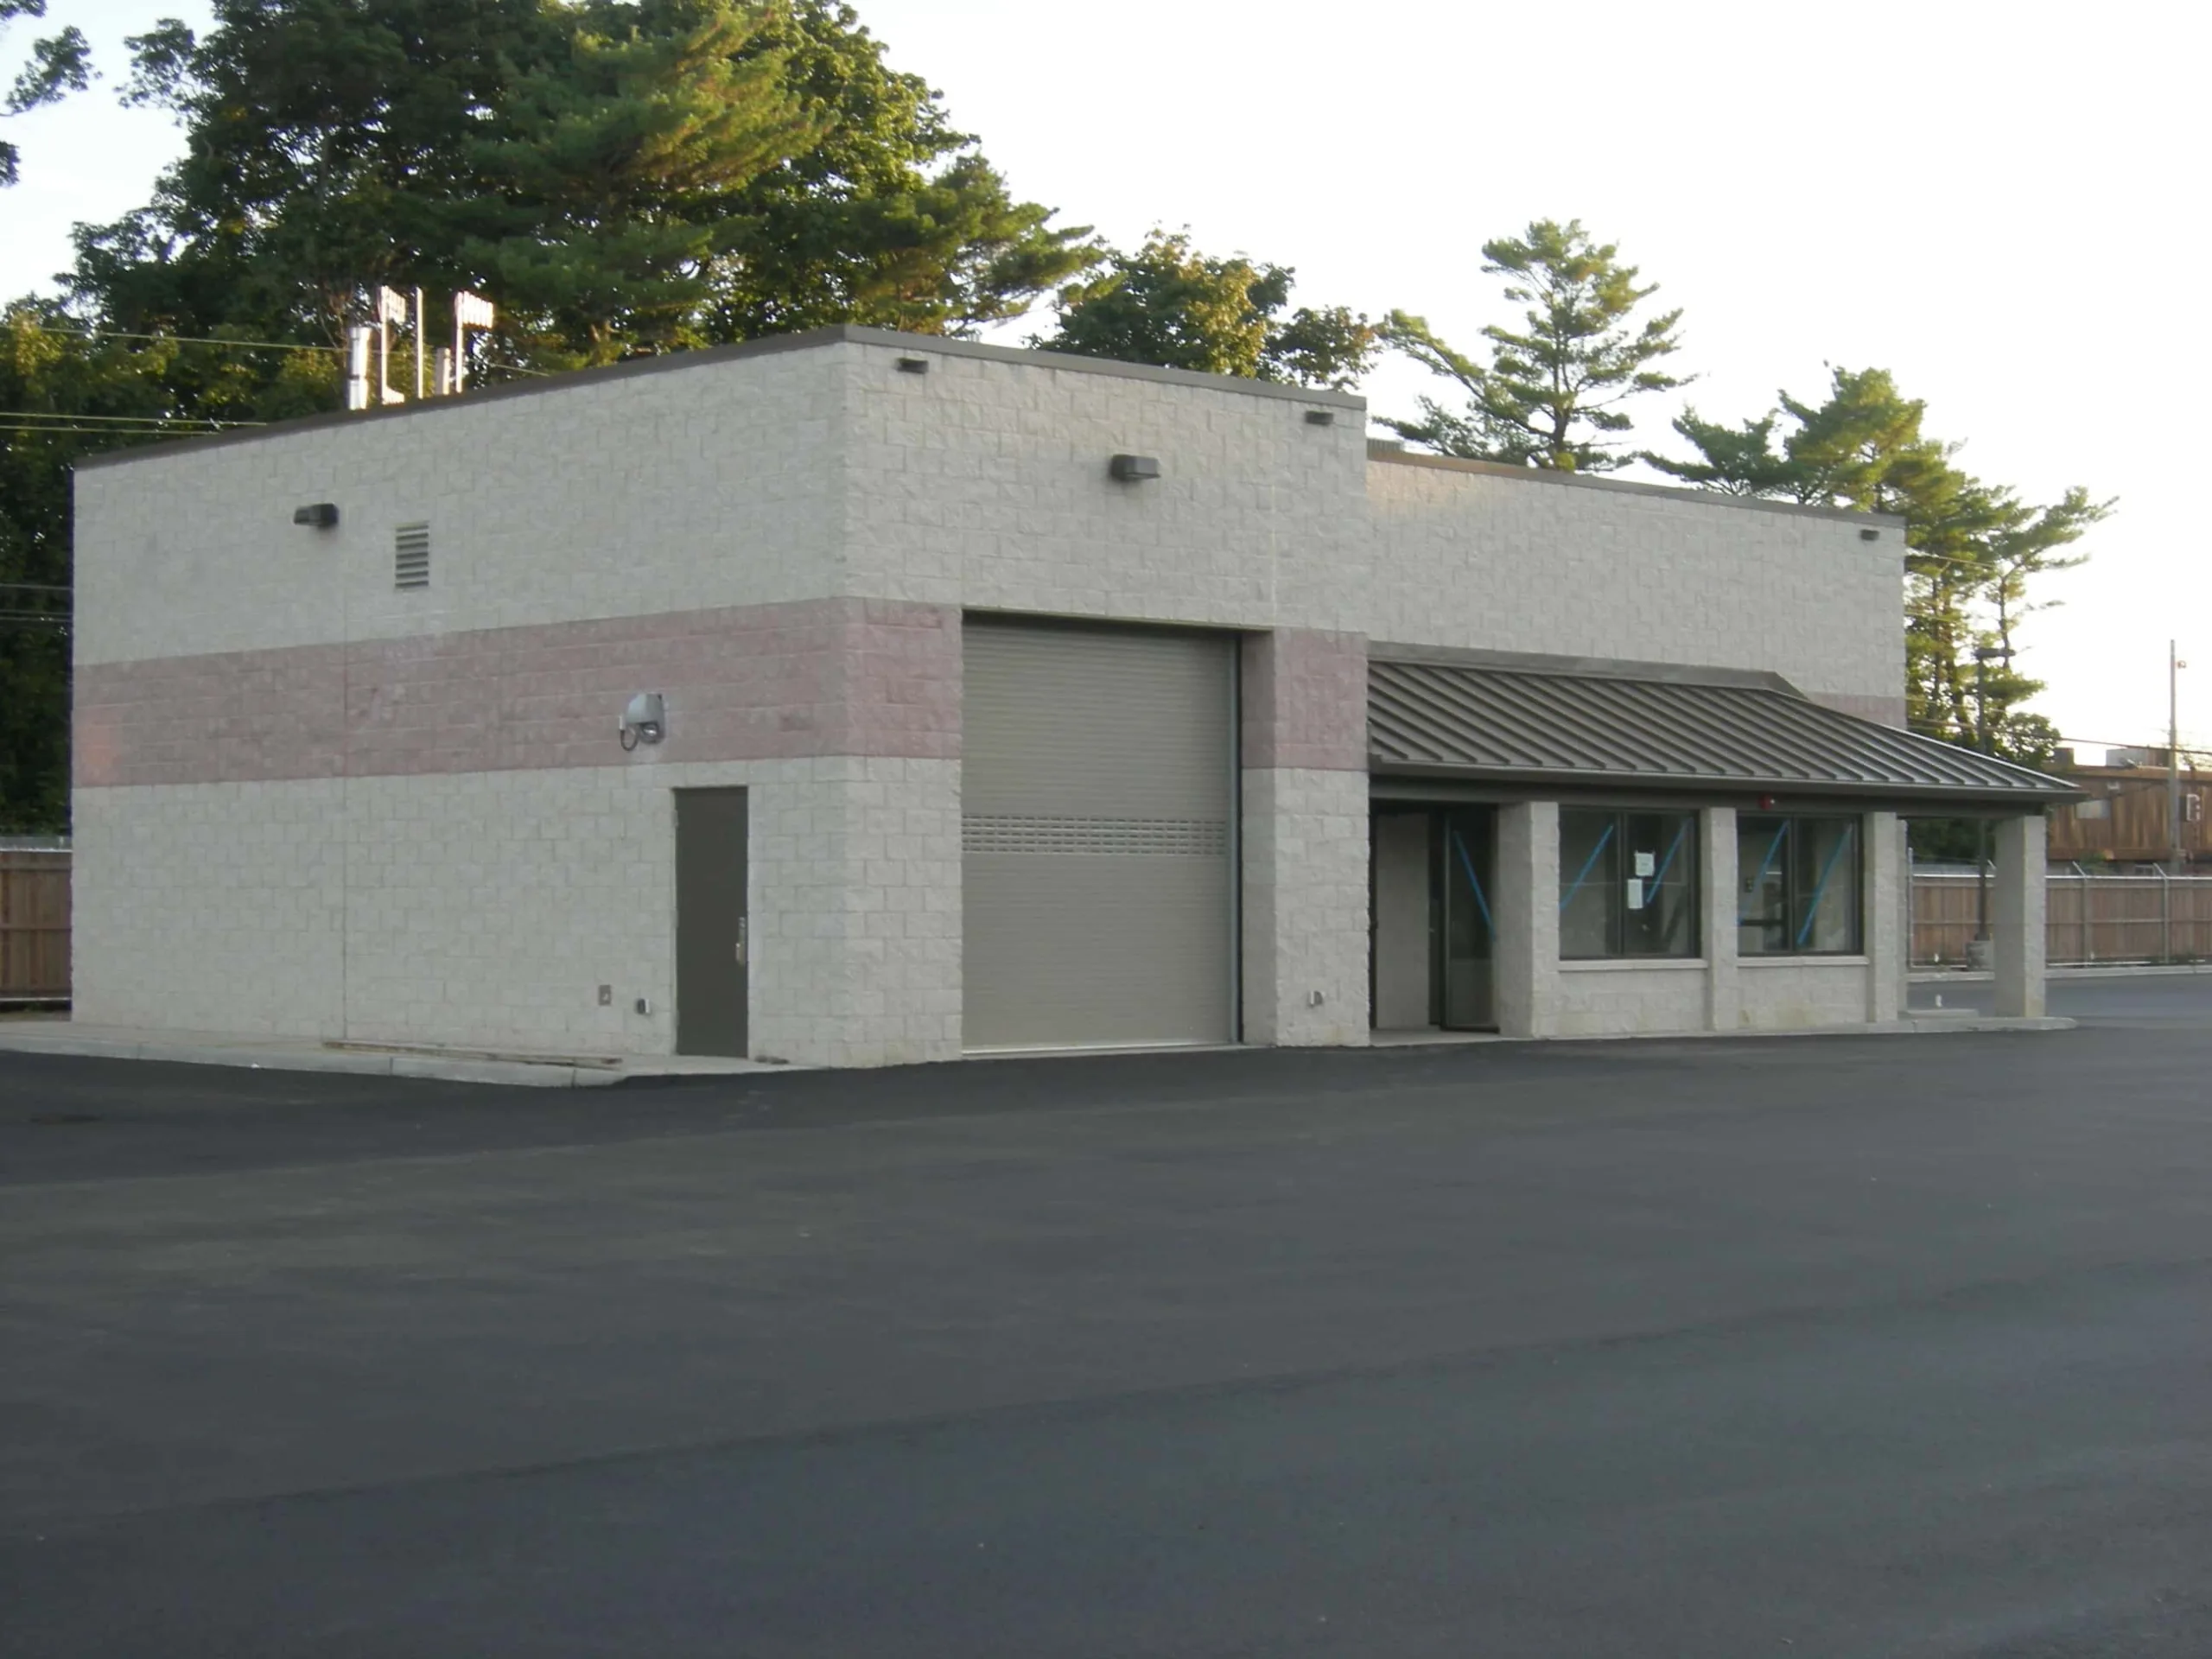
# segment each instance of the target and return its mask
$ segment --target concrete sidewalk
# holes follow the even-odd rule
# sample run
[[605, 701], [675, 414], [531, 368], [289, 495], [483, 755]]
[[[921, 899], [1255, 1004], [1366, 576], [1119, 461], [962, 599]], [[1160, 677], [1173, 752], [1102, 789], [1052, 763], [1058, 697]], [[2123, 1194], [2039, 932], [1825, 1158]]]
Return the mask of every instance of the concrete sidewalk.
[[[2046, 978], [2050, 981], [2094, 980], [2144, 977], [2202, 976], [2212, 973], [2212, 963], [2130, 963], [2056, 965], [2046, 968]], [[1989, 982], [1993, 977], [1990, 970], [1947, 968], [1913, 968], [1908, 976], [1911, 983]]]
[[[63, 1016], [0, 1017], [0, 1051], [230, 1066], [253, 1069], [411, 1077], [530, 1087], [586, 1088], [608, 1086], [634, 1078], [775, 1073], [812, 1068], [741, 1058], [698, 1056], [601, 1056], [501, 1052], [262, 1038], [230, 1033], [175, 1032], [78, 1024]], [[2066, 1030], [2076, 1022], [2065, 1017], [2005, 1018], [1975, 1012], [1917, 1009], [1896, 1020], [1796, 1030], [1628, 1033], [1606, 1037], [1504, 1038], [1494, 1033], [1414, 1031], [1376, 1033], [1373, 1047], [1446, 1046], [1469, 1044], [1569, 1044], [1711, 1039], [1790, 1038]]]
[[0, 1019], [0, 1052], [137, 1059], [259, 1069], [423, 1078], [532, 1087], [578, 1088], [608, 1086], [629, 1078], [779, 1072], [806, 1068], [743, 1058], [700, 1056], [594, 1056], [333, 1042], [79, 1024], [63, 1016], [29, 1015]]

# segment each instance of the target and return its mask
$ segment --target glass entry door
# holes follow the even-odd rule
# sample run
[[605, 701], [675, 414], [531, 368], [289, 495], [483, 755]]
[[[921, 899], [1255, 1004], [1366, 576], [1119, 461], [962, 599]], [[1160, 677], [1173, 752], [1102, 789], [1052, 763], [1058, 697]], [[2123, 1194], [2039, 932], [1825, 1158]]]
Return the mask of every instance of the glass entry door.
[[1439, 1025], [1446, 1030], [1493, 1029], [1497, 1022], [1494, 1001], [1495, 925], [1491, 899], [1495, 866], [1496, 811], [1489, 807], [1451, 808], [1440, 812], [1441, 910]]

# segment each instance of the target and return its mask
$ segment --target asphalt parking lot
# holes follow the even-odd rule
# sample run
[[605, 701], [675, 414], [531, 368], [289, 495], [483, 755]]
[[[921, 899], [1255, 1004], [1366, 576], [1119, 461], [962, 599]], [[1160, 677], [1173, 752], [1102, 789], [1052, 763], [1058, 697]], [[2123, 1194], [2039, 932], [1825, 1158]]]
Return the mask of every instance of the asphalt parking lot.
[[2075, 1032], [985, 1062], [874, 1075], [799, 1074], [556, 1092], [0, 1054], [0, 1652], [11, 1656], [380, 1655], [2203, 1655], [2212, 1640], [2212, 977], [2060, 985]]

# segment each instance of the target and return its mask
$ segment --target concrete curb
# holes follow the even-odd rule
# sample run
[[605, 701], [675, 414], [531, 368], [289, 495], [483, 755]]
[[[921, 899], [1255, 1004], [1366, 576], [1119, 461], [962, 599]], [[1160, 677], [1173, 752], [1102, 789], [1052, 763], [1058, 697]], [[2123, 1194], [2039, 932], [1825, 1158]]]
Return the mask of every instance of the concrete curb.
[[1489, 1033], [1452, 1033], [1437, 1032], [1387, 1033], [1385, 1039], [1367, 1046], [1367, 1052], [1516, 1044], [1583, 1044], [1713, 1040], [1789, 1039], [1868, 1036], [1940, 1035], [1966, 1033], [2058, 1032], [2077, 1028], [2078, 1020], [2064, 1016], [2009, 1017], [1961, 1012], [1918, 1010], [1897, 1020], [1779, 1030], [1751, 1028], [1514, 1037]]
[[2050, 1032], [2075, 1029], [2078, 1021], [2063, 1016], [2007, 1017], [1938, 1011], [1918, 1011], [1897, 1020], [1782, 1030], [1751, 1029], [1554, 1036], [1535, 1039], [1491, 1039], [1497, 1041], [1588, 1042], [1720, 1039], [1788, 1039], [1872, 1035], [1895, 1036], [1928, 1034]]
[[[2046, 969], [2048, 980], [2091, 980], [2159, 976], [2194, 976], [2212, 974], [2212, 963], [2177, 964], [2069, 965]], [[1993, 976], [1989, 970], [1914, 969], [1909, 975], [1910, 982], [1917, 984], [1967, 983], [1989, 982]]]
[[[631, 1078], [718, 1073], [658, 1071], [648, 1058], [634, 1071], [620, 1066], [577, 1065], [554, 1059], [537, 1061], [211, 1042], [194, 1043], [0, 1028], [0, 1052], [151, 1061], [258, 1070], [359, 1075], [535, 1088], [589, 1088], [612, 1086]], [[1508, 1038], [1493, 1033], [1431, 1033], [1361, 1046], [1365, 1052], [1535, 1042], [1551, 1044], [1771, 1039], [2061, 1031], [2075, 1028], [2077, 1021], [2067, 1017], [2010, 1018], [1959, 1013], [1918, 1011], [1898, 1020], [1790, 1030], [1687, 1031]], [[1154, 1052], [1230, 1052], [1179, 1049], [1150, 1051]], [[806, 1069], [760, 1066], [747, 1071]]]
[[625, 1074], [620, 1068], [583, 1067], [556, 1062], [450, 1058], [435, 1056], [146, 1041], [0, 1031], [0, 1052], [142, 1060], [259, 1070], [376, 1076], [549, 1088], [601, 1087], [621, 1082]]
[[1942, 1011], [1918, 1011], [1910, 1017], [1893, 1022], [1885, 1022], [1870, 1029], [1913, 1034], [1943, 1034], [1955, 1033], [2020, 1032], [2054, 1032], [2077, 1028], [2078, 1021], [2069, 1016], [2004, 1017], [1966, 1014], [1955, 1015]]

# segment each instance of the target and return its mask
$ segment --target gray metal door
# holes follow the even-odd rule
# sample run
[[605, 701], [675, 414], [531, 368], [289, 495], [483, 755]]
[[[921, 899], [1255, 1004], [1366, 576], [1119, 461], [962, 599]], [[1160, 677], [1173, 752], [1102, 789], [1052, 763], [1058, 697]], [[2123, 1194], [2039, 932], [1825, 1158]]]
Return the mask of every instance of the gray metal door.
[[1217, 637], [1146, 630], [1020, 625], [970, 618], [964, 632], [963, 770], [963, 1028], [969, 1049], [1226, 1043], [1235, 1037], [1235, 656], [1233, 642]]
[[677, 978], [676, 1010], [677, 1051], [682, 1053], [744, 1057], [747, 1055], [747, 793], [741, 788], [676, 791]]

